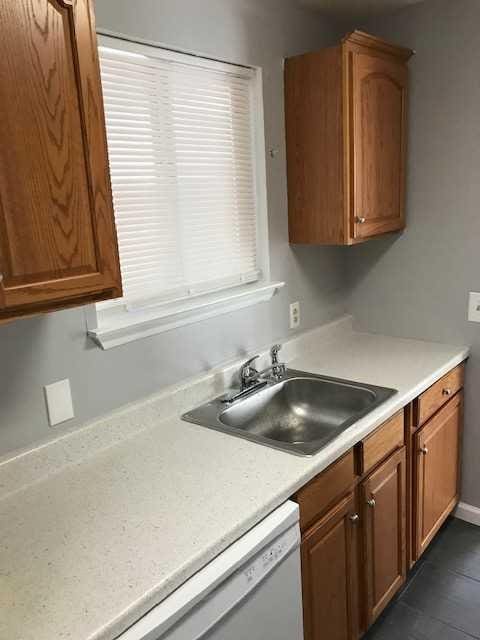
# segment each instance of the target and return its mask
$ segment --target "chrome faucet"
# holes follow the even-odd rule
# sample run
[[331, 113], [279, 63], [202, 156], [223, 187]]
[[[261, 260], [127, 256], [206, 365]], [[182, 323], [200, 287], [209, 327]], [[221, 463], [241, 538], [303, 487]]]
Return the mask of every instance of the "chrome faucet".
[[240, 386], [240, 390], [232, 390], [223, 397], [221, 401], [223, 403], [229, 404], [248, 395], [256, 390], [266, 386], [269, 380], [261, 379], [262, 374], [252, 365], [260, 356], [256, 355], [244, 363], [241, 367], [239, 372]]
[[262, 371], [258, 371], [253, 364], [260, 356], [256, 355], [245, 362], [241, 367], [239, 372], [240, 388], [238, 391], [233, 390], [226, 394], [222, 399], [223, 403], [229, 404], [254, 392], [276, 381], [282, 380], [286, 373], [286, 365], [278, 361], [278, 354], [282, 346], [278, 344], [272, 347], [270, 352], [271, 358], [271, 366]]
[[257, 355], [250, 359], [241, 366], [239, 377], [240, 377], [240, 382], [241, 392], [252, 387], [258, 383], [260, 379], [260, 373], [252, 364], [261, 356]]
[[286, 365], [279, 362], [278, 354], [283, 346], [279, 344], [275, 344], [270, 350], [271, 362], [271, 366], [260, 372], [251, 364], [259, 358], [259, 355], [254, 356], [241, 366], [240, 373], [241, 391], [251, 388], [261, 382], [262, 380], [270, 377], [277, 381], [282, 379], [286, 372]]

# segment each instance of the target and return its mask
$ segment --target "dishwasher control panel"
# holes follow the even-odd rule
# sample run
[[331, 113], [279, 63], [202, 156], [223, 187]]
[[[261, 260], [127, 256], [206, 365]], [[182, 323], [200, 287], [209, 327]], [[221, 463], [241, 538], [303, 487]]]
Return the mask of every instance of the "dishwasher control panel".
[[300, 534], [298, 525], [289, 529], [282, 534], [257, 556], [254, 559], [243, 571], [243, 575], [248, 586], [253, 586], [263, 579], [283, 558], [289, 554], [291, 550], [299, 545], [300, 539]]

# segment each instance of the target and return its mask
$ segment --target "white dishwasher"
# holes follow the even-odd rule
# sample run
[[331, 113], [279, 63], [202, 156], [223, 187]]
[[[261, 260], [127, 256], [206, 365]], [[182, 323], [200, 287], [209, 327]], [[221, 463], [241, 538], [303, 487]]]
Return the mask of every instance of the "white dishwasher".
[[300, 563], [300, 538], [298, 504], [288, 501], [273, 512], [178, 589], [120, 636], [119, 640], [301, 640], [303, 636]]

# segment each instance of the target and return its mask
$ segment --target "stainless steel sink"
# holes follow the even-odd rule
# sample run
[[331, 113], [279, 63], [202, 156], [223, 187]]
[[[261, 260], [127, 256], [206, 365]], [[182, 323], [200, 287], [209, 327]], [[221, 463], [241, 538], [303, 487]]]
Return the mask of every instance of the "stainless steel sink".
[[313, 455], [360, 419], [397, 392], [391, 389], [326, 377], [288, 369], [282, 380], [267, 380], [264, 386], [229, 404], [225, 402], [224, 396], [206, 404], [184, 415], [183, 419], [187, 421], [300, 455]]

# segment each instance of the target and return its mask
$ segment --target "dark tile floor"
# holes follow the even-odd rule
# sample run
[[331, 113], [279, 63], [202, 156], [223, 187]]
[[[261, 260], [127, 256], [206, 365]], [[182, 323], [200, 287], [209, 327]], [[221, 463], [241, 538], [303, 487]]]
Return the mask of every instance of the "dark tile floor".
[[463, 640], [480, 639], [480, 528], [456, 519], [449, 519], [413, 571], [406, 586], [386, 610], [363, 640]]

